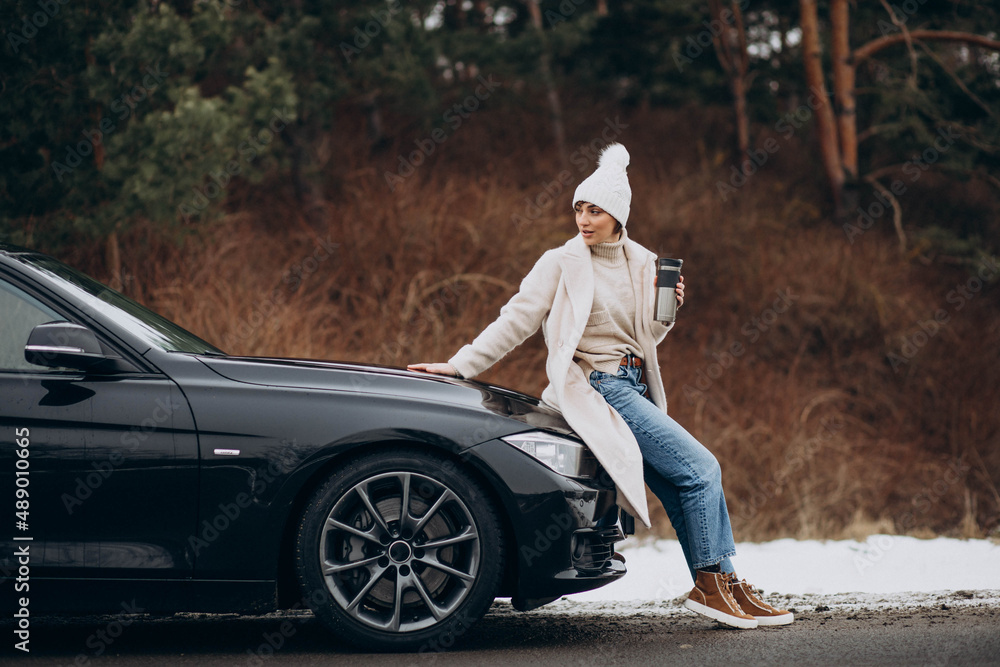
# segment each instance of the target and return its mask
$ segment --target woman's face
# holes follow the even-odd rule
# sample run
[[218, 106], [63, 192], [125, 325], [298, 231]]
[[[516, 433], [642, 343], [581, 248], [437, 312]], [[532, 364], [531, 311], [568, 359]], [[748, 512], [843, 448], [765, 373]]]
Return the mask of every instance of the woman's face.
[[574, 207], [576, 214], [576, 222], [585, 243], [589, 246], [598, 244], [609, 240], [614, 241], [618, 240], [617, 222], [611, 215], [598, 206], [587, 202], [578, 202]]

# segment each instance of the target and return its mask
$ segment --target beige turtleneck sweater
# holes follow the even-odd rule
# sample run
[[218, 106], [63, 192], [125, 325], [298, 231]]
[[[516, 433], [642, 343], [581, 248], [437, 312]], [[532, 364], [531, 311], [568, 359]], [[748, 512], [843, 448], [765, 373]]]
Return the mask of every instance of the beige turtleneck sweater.
[[623, 228], [618, 241], [601, 243], [590, 247], [594, 273], [595, 291], [591, 313], [574, 357], [588, 378], [592, 371], [596, 370], [611, 374], [617, 373], [622, 357], [629, 353], [640, 355], [641, 348], [636, 339], [635, 324], [636, 304], [635, 297], [636, 289], [632, 282], [624, 250], [627, 234]]

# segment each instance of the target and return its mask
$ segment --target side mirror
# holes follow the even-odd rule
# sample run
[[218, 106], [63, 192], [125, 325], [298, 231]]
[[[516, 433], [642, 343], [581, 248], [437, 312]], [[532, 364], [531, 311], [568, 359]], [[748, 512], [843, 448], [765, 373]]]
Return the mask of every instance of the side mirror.
[[107, 359], [95, 334], [85, 326], [69, 322], [62, 321], [42, 324], [33, 328], [24, 350], [25, 360], [32, 364], [49, 367], [62, 367], [83, 370], [88, 369]]

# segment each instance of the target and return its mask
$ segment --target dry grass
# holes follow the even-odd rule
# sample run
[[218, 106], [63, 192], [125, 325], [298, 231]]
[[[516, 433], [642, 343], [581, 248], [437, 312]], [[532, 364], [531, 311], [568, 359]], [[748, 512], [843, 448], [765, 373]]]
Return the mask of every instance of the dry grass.
[[[994, 406], [1000, 391], [999, 319], [996, 290], [989, 286], [957, 308], [946, 294], [969, 277], [957, 269], [924, 265], [900, 256], [890, 229], [874, 228], [852, 243], [813, 203], [822, 199], [806, 147], [784, 148], [728, 203], [718, 198], [715, 183], [729, 174], [724, 114], [637, 110], [621, 116], [630, 126], [620, 137], [632, 153], [631, 179], [634, 202], [629, 227], [632, 237], [658, 253], [684, 257], [689, 298], [676, 328], [659, 349], [672, 414], [721, 459], [737, 539], [758, 540], [782, 536], [836, 538], [879, 532], [981, 536], [996, 531], [1000, 517], [1000, 413]], [[346, 122], [337, 141], [338, 162], [327, 164], [321, 224], [308, 224], [281, 184], [251, 193], [255, 202], [202, 236], [189, 238], [179, 247], [142, 229], [123, 237], [125, 291], [232, 353], [341, 359], [399, 366], [415, 361], [445, 360], [489, 323], [540, 254], [575, 233], [570, 211], [571, 190], [588, 171], [571, 166], [572, 184], [530, 225], [511, 222], [559, 173], [542, 122], [528, 123], [506, 111], [483, 112], [473, 117], [393, 193], [383, 179], [417, 136], [404, 139], [380, 156], [368, 157], [361, 128]], [[544, 386], [544, 348], [538, 335], [480, 378], [538, 395]], [[887, 360], [940, 308], [950, 320], [896, 371]], [[101, 254], [86, 246], [69, 260], [107, 280]], [[599, 137], [604, 115], [591, 126], [570, 128], [571, 146]], [[781, 290], [795, 295], [781, 313], [770, 311]], [[669, 535], [668, 522], [655, 501], [656, 532]], [[735, 342], [743, 345], [743, 354], [725, 359]]]

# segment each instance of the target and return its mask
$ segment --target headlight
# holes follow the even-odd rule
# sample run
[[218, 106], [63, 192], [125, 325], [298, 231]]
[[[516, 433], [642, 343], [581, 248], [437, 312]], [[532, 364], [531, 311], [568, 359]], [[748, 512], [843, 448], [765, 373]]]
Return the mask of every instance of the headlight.
[[530, 455], [554, 471], [567, 477], [580, 478], [592, 478], [596, 476], [598, 464], [590, 450], [582, 444], [550, 433], [536, 431], [503, 437], [502, 440]]

